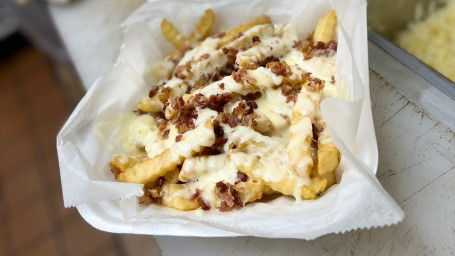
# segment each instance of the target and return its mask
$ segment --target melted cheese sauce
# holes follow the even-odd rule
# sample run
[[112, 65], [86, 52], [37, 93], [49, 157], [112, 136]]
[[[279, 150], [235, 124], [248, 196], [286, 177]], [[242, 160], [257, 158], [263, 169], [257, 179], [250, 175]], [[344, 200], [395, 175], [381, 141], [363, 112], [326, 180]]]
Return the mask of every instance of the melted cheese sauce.
[[[171, 150], [174, 161], [185, 157], [180, 173], [180, 180], [186, 182], [186, 188], [171, 196], [191, 197], [196, 188], [200, 190], [205, 201], [216, 208], [221, 203], [215, 193], [215, 184], [219, 181], [234, 184], [237, 176], [237, 166], [250, 164], [254, 159], [258, 159], [262, 166], [253, 171], [254, 175], [268, 182], [278, 182], [284, 180], [292, 180], [297, 184], [294, 194], [295, 199], [301, 199], [301, 186], [310, 184], [309, 174], [305, 171], [312, 162], [311, 155], [299, 159], [297, 172], [289, 167], [288, 151], [308, 150], [302, 142], [308, 136], [312, 136], [312, 121], [318, 113], [317, 105], [321, 96], [304, 90], [299, 95], [296, 105], [292, 102], [287, 102], [280, 89], [273, 88], [283, 83], [283, 76], [277, 75], [267, 68], [261, 67], [248, 71], [248, 76], [257, 81], [253, 88], [236, 82], [232, 76], [226, 76], [221, 80], [210, 84], [195, 91], [194, 94], [200, 93], [206, 96], [235, 92], [244, 95], [258, 90], [263, 94], [255, 101], [258, 107], [255, 111], [263, 116], [271, 122], [273, 130], [265, 136], [249, 127], [239, 126], [232, 128], [226, 124], [221, 124], [225, 136], [228, 140], [224, 145], [224, 153], [219, 155], [191, 157], [203, 147], [211, 147], [215, 141], [214, 131], [207, 127], [207, 121], [216, 119], [217, 112], [209, 109], [199, 109], [196, 123], [196, 128], [185, 133], [180, 142], [174, 142], [178, 131], [173, 125], [169, 125], [170, 132], [168, 138], [164, 139], [158, 136], [155, 123], [147, 118], [133, 122], [130, 132], [132, 142], [144, 146], [149, 157], [153, 157], [167, 149]], [[322, 97], [337, 96], [335, 85], [330, 82], [334, 80], [336, 69], [336, 54], [332, 57], [316, 57], [305, 61], [302, 53], [291, 47], [298, 39], [293, 25], [261, 25], [248, 30], [243, 36], [229, 43], [227, 47], [248, 49], [237, 53], [236, 65], [241, 67], [251, 62], [257, 62], [269, 56], [274, 56], [288, 63], [295, 77], [303, 72], [311, 72], [313, 76], [325, 81]], [[217, 49], [218, 38], [209, 38], [186, 54], [178, 64], [191, 63], [191, 77], [195, 79], [205, 73], [214, 72], [216, 68], [224, 66], [228, 61], [221, 49]], [[164, 86], [173, 88], [172, 96], [182, 96], [188, 85], [174, 77]], [[306, 117], [295, 124], [291, 125], [293, 109]], [[230, 145], [245, 145], [246, 152], [232, 151]], [[260, 43], [252, 44], [252, 36], [260, 37]], [[208, 53], [207, 59], [202, 57]], [[290, 141], [290, 134], [294, 137]]]

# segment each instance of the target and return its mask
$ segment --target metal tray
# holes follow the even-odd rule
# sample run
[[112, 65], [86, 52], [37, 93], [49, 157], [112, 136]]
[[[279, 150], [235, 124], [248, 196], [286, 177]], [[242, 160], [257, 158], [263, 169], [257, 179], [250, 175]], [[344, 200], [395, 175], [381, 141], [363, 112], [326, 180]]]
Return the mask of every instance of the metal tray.
[[406, 24], [414, 19], [416, 7], [420, 3], [424, 9], [430, 4], [431, 0], [402, 0], [398, 1], [390, 0], [376, 0], [368, 2], [368, 18], [369, 60], [371, 68], [382, 75], [386, 79], [390, 80], [403, 94], [415, 102], [453, 130], [455, 130], [455, 83], [450, 80], [402, 49], [393, 42], [395, 35], [401, 30], [406, 28]]

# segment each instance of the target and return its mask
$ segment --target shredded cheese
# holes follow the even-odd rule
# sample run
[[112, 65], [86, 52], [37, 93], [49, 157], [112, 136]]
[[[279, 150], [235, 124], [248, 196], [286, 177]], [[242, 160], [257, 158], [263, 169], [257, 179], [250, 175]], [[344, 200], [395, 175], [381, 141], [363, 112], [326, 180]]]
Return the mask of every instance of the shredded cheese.
[[[430, 66], [451, 80], [455, 82], [455, 0], [449, 0], [444, 8], [431, 12], [425, 20], [417, 20], [409, 23], [407, 29], [401, 32], [397, 36], [396, 41], [398, 45]], [[422, 17], [422, 14], [417, 15]]]

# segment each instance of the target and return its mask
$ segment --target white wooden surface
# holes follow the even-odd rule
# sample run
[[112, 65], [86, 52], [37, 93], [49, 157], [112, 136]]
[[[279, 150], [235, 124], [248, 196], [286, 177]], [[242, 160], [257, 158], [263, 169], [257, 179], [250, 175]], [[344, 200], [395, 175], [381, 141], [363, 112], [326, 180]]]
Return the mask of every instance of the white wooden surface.
[[[439, 255], [455, 255], [455, 133], [430, 116], [423, 110], [411, 102], [393, 86], [372, 70], [370, 78], [372, 105], [379, 150], [379, 166], [377, 176], [385, 188], [403, 209], [406, 215], [404, 221], [396, 226], [349, 232], [344, 234], [330, 234], [312, 241], [281, 239], [266, 239], [250, 237], [230, 238], [203, 238], [155, 237], [164, 255], [253, 255]], [[79, 1], [72, 5], [51, 7], [51, 12], [86, 88], [97, 78], [112, 66], [118, 53], [122, 38], [118, 26], [123, 20], [143, 0], [125, 1], [99, 0], [95, 1]], [[124, 236], [124, 248], [128, 255], [145, 255], [156, 250], [143, 250], [155, 243], [153, 238], [145, 236]]]

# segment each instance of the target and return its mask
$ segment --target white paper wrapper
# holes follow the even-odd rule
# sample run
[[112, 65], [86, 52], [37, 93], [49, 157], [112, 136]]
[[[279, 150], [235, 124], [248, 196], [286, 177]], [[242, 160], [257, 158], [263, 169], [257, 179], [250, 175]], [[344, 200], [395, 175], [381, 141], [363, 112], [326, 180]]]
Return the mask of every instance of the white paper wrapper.
[[[99, 79], [87, 93], [58, 135], [57, 142], [65, 207], [76, 206], [83, 217], [96, 228], [110, 232], [186, 236], [250, 236], [312, 239], [327, 233], [395, 224], [402, 220], [404, 215], [401, 209], [383, 189], [375, 176], [378, 160], [377, 147], [370, 106], [368, 72], [366, 20], [366, 2], [362, 0], [336, 1], [325, 0], [317, 1], [278, 0], [274, 1], [168, 1], [151, 1], [138, 9], [125, 23], [125, 42], [115, 67]], [[141, 185], [117, 183], [106, 165], [120, 149], [114, 144], [107, 146], [105, 142], [115, 139], [95, 135], [94, 129], [106, 136], [115, 125], [104, 123], [107, 117], [134, 110], [135, 106], [148, 92], [146, 71], [154, 61], [159, 61], [173, 49], [161, 36], [160, 23], [165, 16], [181, 31], [189, 33], [207, 8], [212, 8], [216, 14], [216, 19], [212, 32], [238, 25], [262, 14], [268, 14], [274, 23], [286, 23], [295, 22], [301, 38], [312, 31], [320, 18], [331, 9], [336, 9], [339, 22], [339, 30], [337, 63], [338, 69], [336, 78], [338, 90], [345, 94], [348, 101], [336, 98], [330, 98], [323, 101], [321, 107], [333, 139], [343, 155], [338, 172], [342, 175], [339, 184], [332, 186], [323, 197], [317, 200], [296, 202], [290, 198], [282, 197], [267, 203], [255, 203], [234, 211], [225, 213], [196, 211], [182, 212], [156, 205], [145, 208], [138, 206], [136, 196], [143, 194]]]

